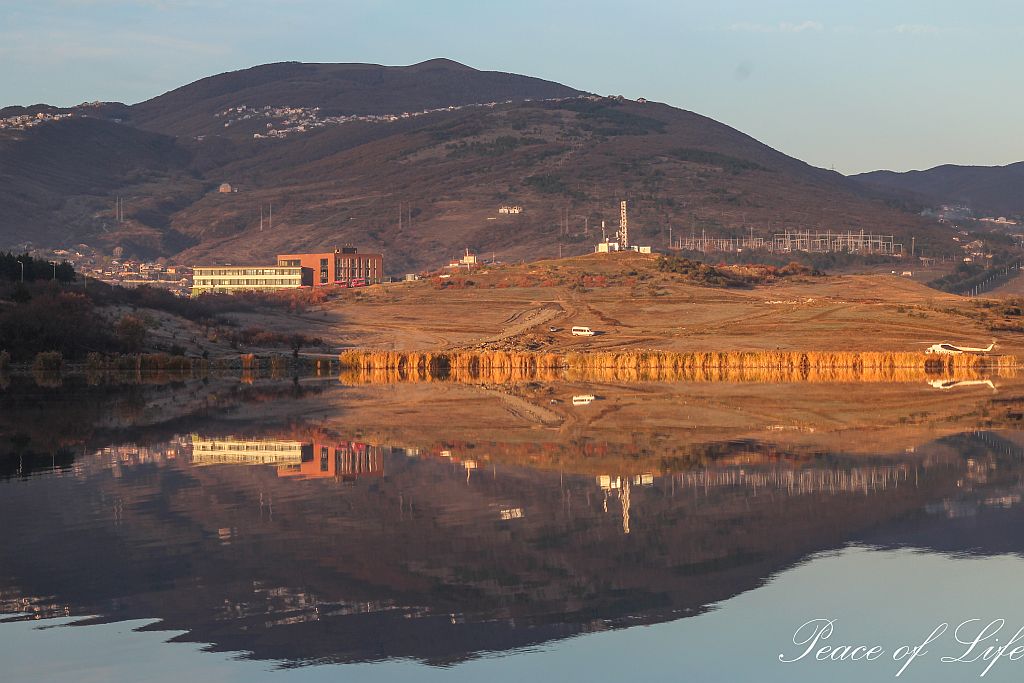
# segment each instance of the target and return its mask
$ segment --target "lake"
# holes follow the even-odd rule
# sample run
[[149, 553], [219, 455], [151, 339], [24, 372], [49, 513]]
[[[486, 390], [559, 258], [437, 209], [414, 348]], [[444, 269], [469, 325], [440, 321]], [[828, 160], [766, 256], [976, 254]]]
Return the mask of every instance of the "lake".
[[[1013, 657], [1014, 634], [1024, 626], [1024, 599], [1016, 588], [1023, 569], [1024, 382], [1011, 378], [969, 382], [664, 382], [350, 383], [326, 377], [283, 380], [219, 377], [160, 384], [94, 385], [75, 378], [43, 386], [15, 377], [0, 392], [0, 670], [5, 681], [329, 681], [540, 680], [859, 681], [900, 680], [974, 680], [991, 664], [985, 680], [1019, 680], [1024, 654]], [[850, 661], [875, 646], [879, 656]], [[808, 637], [830, 620], [830, 632]]]

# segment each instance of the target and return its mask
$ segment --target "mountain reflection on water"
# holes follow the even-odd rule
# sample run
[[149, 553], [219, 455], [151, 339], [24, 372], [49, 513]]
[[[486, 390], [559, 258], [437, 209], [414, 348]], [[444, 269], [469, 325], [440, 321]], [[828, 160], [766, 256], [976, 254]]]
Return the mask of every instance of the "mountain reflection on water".
[[[0, 495], [0, 545], [7, 549], [0, 573], [0, 609], [12, 618], [81, 617], [84, 623], [156, 618], [150, 629], [184, 631], [174, 639], [209, 644], [210, 649], [299, 664], [409, 658], [440, 664], [601, 630], [679, 619], [753, 588], [816, 553], [853, 543], [930, 548], [945, 552], [1021, 552], [1024, 538], [999, 531], [1018, 518], [1024, 434], [976, 420], [1017, 414], [1013, 398], [981, 391], [965, 402], [944, 392], [891, 396], [891, 401], [931, 406], [931, 419], [909, 427], [907, 416], [891, 416], [892, 436], [917, 439], [913, 448], [867, 447], [891, 437], [861, 426], [825, 429], [817, 418], [793, 425], [753, 396], [743, 409], [736, 395], [667, 396], [638, 387], [533, 387], [517, 395], [492, 395], [486, 387], [453, 393], [397, 387], [377, 396], [319, 383], [245, 386], [190, 385], [100, 396], [73, 391], [6, 395], [20, 407], [2, 423], [7, 456]], [[723, 417], [740, 409], [760, 416], [761, 430], [731, 428]], [[578, 403], [549, 398], [554, 395], [591, 397]], [[651, 417], [642, 423], [628, 417], [634, 408]], [[693, 430], [693, 415], [710, 427]]]

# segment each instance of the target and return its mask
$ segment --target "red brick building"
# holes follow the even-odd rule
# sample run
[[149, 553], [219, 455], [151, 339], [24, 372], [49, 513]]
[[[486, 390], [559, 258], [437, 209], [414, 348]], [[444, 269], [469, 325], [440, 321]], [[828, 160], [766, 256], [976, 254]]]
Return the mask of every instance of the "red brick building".
[[277, 265], [282, 267], [299, 266], [312, 272], [313, 287], [340, 284], [350, 285], [355, 284], [376, 284], [381, 282], [383, 277], [383, 258], [382, 254], [360, 253], [352, 246], [324, 253], [286, 254], [277, 256]]

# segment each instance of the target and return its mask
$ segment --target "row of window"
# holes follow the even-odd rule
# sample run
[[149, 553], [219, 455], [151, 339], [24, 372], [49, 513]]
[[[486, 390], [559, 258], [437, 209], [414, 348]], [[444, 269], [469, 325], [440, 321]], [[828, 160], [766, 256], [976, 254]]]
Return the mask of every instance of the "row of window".
[[[335, 453], [336, 471], [340, 474], [351, 474], [367, 472], [375, 472], [381, 469], [378, 454], [374, 452], [364, 453], [346, 453], [342, 448], [338, 448]], [[330, 452], [329, 446], [322, 446], [320, 454], [320, 471], [329, 472]]]
[[366, 258], [364, 259], [340, 259], [337, 263], [338, 268], [354, 267], [362, 267], [366, 268], [372, 265], [375, 269], [380, 261], [377, 259]]
[[237, 443], [212, 442], [208, 443], [193, 442], [193, 450], [206, 451], [238, 451], [242, 452], [265, 451], [281, 451], [286, 450], [301, 451], [302, 447], [302, 443], [287, 444], [251, 442]]
[[194, 287], [229, 286], [301, 286], [300, 278], [296, 277], [290, 277], [286, 279], [241, 279], [237, 278], [225, 279], [217, 279], [197, 278], [194, 282]]
[[279, 276], [297, 276], [301, 273], [297, 269], [288, 267], [270, 268], [238, 268], [216, 269], [200, 268], [198, 267], [194, 269], [196, 276], [264, 276], [270, 275]]

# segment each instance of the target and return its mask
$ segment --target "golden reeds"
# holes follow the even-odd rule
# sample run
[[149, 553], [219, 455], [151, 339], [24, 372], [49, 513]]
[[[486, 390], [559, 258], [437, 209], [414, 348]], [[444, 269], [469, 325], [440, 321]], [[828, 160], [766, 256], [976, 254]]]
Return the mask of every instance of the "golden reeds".
[[366, 350], [349, 350], [339, 355], [344, 379], [361, 383], [376, 383], [444, 381], [480, 383], [506, 383], [526, 381], [621, 381], [750, 382], [774, 383], [793, 382], [912, 382], [930, 379], [976, 379], [994, 372], [1004, 377], [1016, 367], [1016, 359], [1009, 356], [952, 355], [937, 356], [911, 352], [801, 352], [779, 351], [738, 352], [675, 352], [655, 350], [572, 352], [566, 354], [501, 351], [409, 352]]

